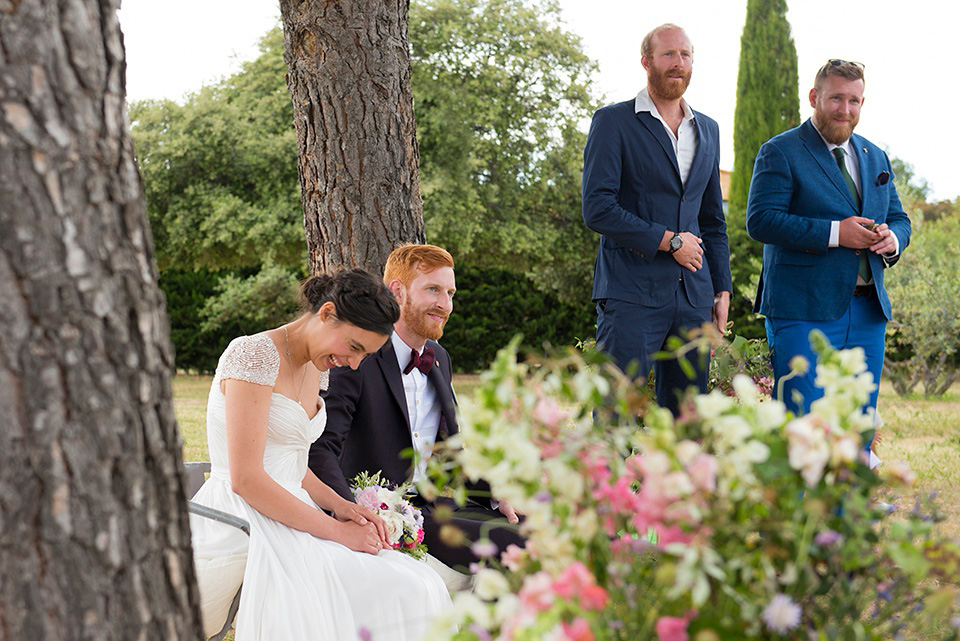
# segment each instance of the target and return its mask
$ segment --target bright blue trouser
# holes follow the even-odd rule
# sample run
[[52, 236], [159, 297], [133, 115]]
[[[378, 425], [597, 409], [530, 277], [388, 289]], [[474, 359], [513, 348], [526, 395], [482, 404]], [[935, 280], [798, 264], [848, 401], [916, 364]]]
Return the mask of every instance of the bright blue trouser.
[[[799, 415], [808, 413], [811, 403], [824, 395], [823, 390], [815, 385], [817, 359], [811, 348], [809, 336], [814, 329], [822, 331], [834, 348], [843, 349], [862, 347], [865, 352], [867, 367], [872, 374], [874, 382], [879, 386], [884, 358], [886, 319], [874, 292], [867, 296], [853, 296], [849, 307], [839, 319], [831, 321], [807, 321], [770, 317], [766, 321], [767, 336], [772, 358], [775, 380], [775, 396], [783, 401], [788, 409]], [[807, 375], [792, 378], [786, 381], [780, 394], [780, 379], [790, 373], [789, 362], [797, 355], [805, 357], [810, 365]], [[877, 407], [878, 390], [874, 390], [865, 409]], [[802, 395], [802, 404], [795, 403], [794, 390]]]

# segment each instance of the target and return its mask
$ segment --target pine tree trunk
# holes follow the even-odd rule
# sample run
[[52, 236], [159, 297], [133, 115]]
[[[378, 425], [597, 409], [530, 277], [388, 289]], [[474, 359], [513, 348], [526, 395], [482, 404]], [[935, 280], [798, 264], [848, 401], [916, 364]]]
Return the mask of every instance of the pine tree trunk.
[[79, 639], [128, 640], [201, 638], [201, 633], [181, 472], [180, 439], [173, 414], [171, 376], [173, 358], [142, 193], [126, 119], [123, 44], [117, 16], [118, 0], [0, 0], [0, 421], [0, 637], [2, 641]]
[[419, 157], [410, 80], [408, 0], [354, 0], [322, 1], [281, 0], [288, 79], [298, 140], [299, 171], [310, 265], [312, 272], [328, 272], [339, 267], [364, 267], [376, 274], [381, 273], [387, 257], [394, 247], [407, 242], [424, 242], [424, 230], [419, 181]]

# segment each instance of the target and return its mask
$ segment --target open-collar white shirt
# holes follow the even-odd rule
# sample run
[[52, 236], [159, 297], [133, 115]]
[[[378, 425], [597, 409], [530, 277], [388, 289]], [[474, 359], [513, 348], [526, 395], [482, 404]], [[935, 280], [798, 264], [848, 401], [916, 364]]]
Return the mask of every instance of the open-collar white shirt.
[[[417, 458], [413, 467], [413, 480], [417, 482], [425, 478], [427, 461], [433, 449], [437, 436], [441, 413], [439, 398], [434, 387], [429, 384], [428, 377], [414, 367], [409, 374], [402, 374], [409, 362], [413, 347], [406, 344], [394, 331], [391, 336], [401, 374], [408, 413], [412, 444]], [[422, 354], [423, 348], [417, 352]]]
[[648, 112], [662, 124], [673, 146], [682, 183], [685, 185], [692, 166], [698, 143], [698, 135], [693, 111], [685, 100], [681, 99], [684, 116], [676, 135], [662, 117], [648, 93], [648, 88], [644, 87], [637, 95], [635, 101], [635, 113]]

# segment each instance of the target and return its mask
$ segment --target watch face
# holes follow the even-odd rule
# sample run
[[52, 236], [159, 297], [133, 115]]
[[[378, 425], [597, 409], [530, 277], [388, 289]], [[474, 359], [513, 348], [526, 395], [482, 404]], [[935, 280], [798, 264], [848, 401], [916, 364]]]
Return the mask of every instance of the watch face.
[[675, 236], [670, 239], [670, 246], [673, 251], [675, 251], [681, 248], [683, 243], [681, 236]]

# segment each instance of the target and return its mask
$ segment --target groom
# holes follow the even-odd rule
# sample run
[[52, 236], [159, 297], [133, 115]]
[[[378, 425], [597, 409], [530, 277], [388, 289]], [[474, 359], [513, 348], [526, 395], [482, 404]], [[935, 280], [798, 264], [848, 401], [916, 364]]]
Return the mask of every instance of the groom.
[[[327, 422], [322, 436], [310, 448], [309, 465], [318, 477], [342, 496], [353, 501], [349, 480], [362, 471], [373, 473], [379, 470], [387, 481], [396, 484], [423, 479], [434, 444], [458, 432], [449, 353], [437, 342], [452, 311], [456, 288], [453, 257], [444, 249], [430, 245], [405, 245], [391, 252], [385, 268], [384, 281], [400, 303], [401, 314], [390, 340], [379, 351], [363, 361], [355, 371], [345, 367], [331, 370], [329, 388], [326, 394]], [[449, 566], [465, 568], [478, 559], [470, 550], [470, 543], [487, 536], [502, 550], [511, 543], [523, 546], [523, 540], [507, 522], [518, 523], [516, 512], [503, 500], [495, 510], [490, 501], [480, 498], [459, 509], [449, 498], [435, 501], [416, 500], [424, 515], [425, 541], [430, 553]], [[446, 523], [457, 527], [464, 535], [465, 542], [458, 542], [440, 533]], [[452, 518], [437, 513], [440, 505], [453, 512]], [[412, 448], [414, 453], [413, 463], [401, 453]]]

